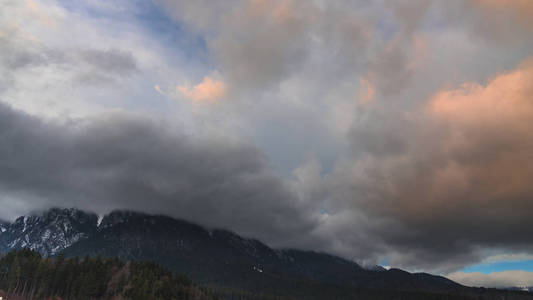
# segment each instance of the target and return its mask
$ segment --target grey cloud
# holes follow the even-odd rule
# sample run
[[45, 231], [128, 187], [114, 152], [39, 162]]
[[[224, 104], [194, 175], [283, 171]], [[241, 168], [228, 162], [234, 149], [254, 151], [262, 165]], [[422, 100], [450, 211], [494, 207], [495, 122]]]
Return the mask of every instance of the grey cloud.
[[398, 20], [399, 26], [404, 32], [402, 33], [408, 35], [418, 29], [420, 24], [426, 16], [427, 12], [434, 3], [434, 1], [426, 0], [401, 0], [388, 3], [392, 8], [393, 13]]
[[17, 207], [3, 209], [1, 217], [13, 218], [19, 209], [37, 209], [52, 206], [73, 206], [93, 210], [101, 213], [117, 208], [122, 208], [167, 214], [198, 222], [210, 226], [220, 226], [235, 230], [243, 234], [261, 238], [274, 245], [285, 245], [312, 229], [315, 224], [285, 184], [269, 170], [265, 156], [255, 148], [228, 141], [196, 139], [186, 135], [172, 132], [159, 123], [145, 118], [126, 114], [114, 114], [83, 121], [73, 121], [67, 124], [48, 123], [12, 109], [2, 103], [0, 107], [0, 186], [4, 198]]
[[[353, 86], [353, 94], [361, 78], [368, 80], [378, 93], [390, 96], [402, 91], [410, 84], [414, 75], [413, 62], [416, 58], [411, 55], [415, 35], [420, 24], [425, 22], [431, 2], [413, 2], [405, 1], [394, 4], [360, 1], [337, 1], [320, 3], [305, 1], [244, 1], [224, 2], [223, 8], [204, 1], [189, 3], [185, 1], [159, 1], [181, 24], [208, 27], [206, 38], [209, 53], [213, 57], [214, 67], [228, 86], [231, 101], [250, 102], [271, 101], [275, 97], [287, 97], [279, 94], [283, 88], [294, 83], [305, 84], [306, 94], [290, 96], [309, 105], [322, 106], [324, 99], [349, 85]], [[329, 105], [333, 100], [340, 102], [351, 100], [336, 97], [327, 101]], [[215, 14], [207, 23], [200, 20]]]
[[27, 38], [21, 29], [0, 25], [0, 30], [4, 29], [5, 34], [0, 36], [0, 72], [3, 76], [0, 80], [0, 89], [3, 85], [3, 90], [10, 88], [17, 88], [16, 76], [37, 68], [48, 68], [59, 67], [71, 77], [72, 82], [84, 85], [107, 85], [118, 82], [122, 77], [130, 76], [139, 70], [137, 61], [131, 53], [114, 48], [106, 50], [90, 49], [73, 49], [54, 47], [50, 48], [37, 41]]
[[51, 60], [57, 56], [57, 54], [51, 51], [44, 51], [37, 43], [17, 38], [21, 35], [19, 28], [12, 28], [5, 26], [0, 26], [0, 29], [3, 29], [3, 33], [0, 37], [0, 67], [9, 71], [15, 71], [15, 70], [27, 67], [33, 67], [46, 64]]
[[126, 75], [133, 72], [137, 71], [138, 69], [136, 61], [131, 53], [115, 49], [111, 49], [106, 51], [98, 50], [82, 50], [80, 53], [80, 57], [91, 66], [104, 72], [121, 75]]
[[237, 7], [223, 20], [222, 31], [211, 43], [212, 50], [222, 70], [227, 72], [233, 84], [238, 84], [239, 88], [244, 87], [239, 83], [245, 81], [252, 89], [267, 88], [283, 79], [299, 68], [307, 58], [310, 47], [310, 35], [312, 24], [309, 19], [313, 13], [312, 8], [306, 5], [299, 5], [295, 7], [291, 4], [272, 1], [274, 2], [249, 2]]
[[516, 46], [523, 44], [531, 44], [530, 37], [533, 32], [533, 23], [531, 19], [533, 8], [530, 1], [525, 0], [507, 1], [479, 0], [472, 0], [468, 1], [447, 1], [441, 8], [446, 13], [446, 17], [453, 25], [461, 27], [471, 32], [472, 38], [480, 38], [495, 44], [506, 44]]
[[370, 80], [372, 80], [376, 86], [378, 91], [387, 96], [397, 93], [407, 86], [413, 75], [413, 70], [409, 69], [409, 59], [406, 54], [405, 45], [395, 41], [389, 47], [379, 50], [376, 56], [376, 59], [370, 63]]
[[14, 87], [15, 81], [16, 72], [22, 72], [28, 69], [47, 65], [61, 60], [61, 54], [55, 51], [44, 49], [34, 42], [18, 40], [17, 36], [20, 34], [19, 29], [6, 27], [2, 27], [0, 23], [0, 30], [4, 29], [4, 35], [0, 35], [0, 73], [1, 77], [0, 82], [0, 93], [8, 89]]
[[[208, 27], [206, 37], [210, 51], [215, 60], [215, 65], [237, 94], [243, 92], [250, 97], [250, 90], [265, 92], [271, 89], [276, 90], [284, 80], [299, 76], [303, 73], [316, 76], [316, 80], [334, 80], [340, 76], [335, 73], [351, 76], [353, 72], [345, 73], [348, 68], [361, 64], [361, 57], [366, 58], [368, 37], [371, 20], [353, 9], [345, 9], [344, 5], [328, 4], [322, 7], [306, 1], [240, 1], [226, 2], [222, 5], [204, 1], [200, 1], [193, 4], [186, 1], [158, 1], [180, 22], [194, 26]], [[207, 22], [203, 21], [206, 16], [214, 16]], [[322, 59], [331, 56], [336, 59]]]
[[154, 2], [169, 8], [169, 14], [175, 18], [183, 21], [185, 25], [189, 26], [195, 30], [211, 32], [212, 28], [217, 26], [221, 18], [225, 16], [228, 12], [232, 10], [234, 6], [243, 2], [240, 0], [216, 1], [215, 2], [207, 0], [191, 1], [184, 1], [158, 0], [154, 0]]
[[132, 53], [117, 49], [112, 48], [107, 50], [89, 49], [85, 49], [74, 51], [69, 55], [69, 63], [72, 65], [80, 65], [81, 61], [85, 64], [79, 67], [74, 76], [74, 81], [83, 86], [98, 85], [103, 86], [121, 83], [120, 82], [121, 79], [131, 76], [140, 71], [137, 61]]

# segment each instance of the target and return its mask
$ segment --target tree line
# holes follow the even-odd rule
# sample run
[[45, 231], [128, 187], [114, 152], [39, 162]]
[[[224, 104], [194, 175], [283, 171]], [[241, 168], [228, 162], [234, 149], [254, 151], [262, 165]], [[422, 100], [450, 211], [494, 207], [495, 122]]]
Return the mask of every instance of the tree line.
[[215, 300], [219, 298], [209, 294], [207, 290], [194, 285], [187, 277], [171, 272], [155, 263], [149, 262], [123, 262], [117, 259], [105, 259], [86, 257], [82, 259], [74, 258], [65, 259], [62, 255], [52, 258], [44, 258], [37, 252], [26, 249], [10, 252], [0, 259], [0, 289], [4, 291], [8, 299], [15, 297], [25, 299], [55, 299], [59, 298], [64, 300], [75, 299], [83, 300], [98, 299], [148, 299], [161, 300], [174, 299]]
[[491, 289], [479, 289], [468, 292], [447, 294], [406, 291], [357, 289], [350, 287], [303, 281], [290, 287], [278, 286], [273, 290], [253, 290], [215, 285], [199, 285], [192, 282], [188, 277], [172, 272], [158, 264], [153, 262], [135, 261], [125, 262], [115, 258], [102, 259], [87, 256], [81, 259], [76, 257], [66, 258], [61, 255], [43, 258], [39, 253], [28, 249], [12, 251], [0, 258], [0, 291], [10, 300], [20, 299], [25, 300], [68, 300], [121, 299], [178, 300], [303, 300], [328, 299], [335, 300], [352, 299], [415, 300], [420, 299], [429, 300], [520, 299], [533, 299], [533, 293], [502, 291]]

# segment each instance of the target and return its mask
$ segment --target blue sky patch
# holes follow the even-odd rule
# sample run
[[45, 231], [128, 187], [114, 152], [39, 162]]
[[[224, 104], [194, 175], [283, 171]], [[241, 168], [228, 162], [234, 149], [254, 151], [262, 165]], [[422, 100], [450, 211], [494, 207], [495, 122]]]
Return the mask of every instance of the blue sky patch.
[[533, 260], [529, 260], [525, 261], [510, 261], [490, 263], [479, 264], [467, 267], [461, 271], [468, 273], [474, 272], [478, 272], [488, 274], [494, 272], [498, 272], [512, 270], [520, 270], [533, 272]]

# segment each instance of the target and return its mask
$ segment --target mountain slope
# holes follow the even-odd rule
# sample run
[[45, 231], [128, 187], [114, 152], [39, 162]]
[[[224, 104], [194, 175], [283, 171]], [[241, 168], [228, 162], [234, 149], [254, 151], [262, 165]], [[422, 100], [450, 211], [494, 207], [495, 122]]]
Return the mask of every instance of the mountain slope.
[[88, 213], [75, 209], [62, 209], [54, 208], [40, 214], [36, 214], [17, 218], [12, 224], [3, 223], [0, 227], [1, 231], [0, 236], [0, 251], [6, 252], [18, 249], [27, 248], [38, 251], [42, 256], [49, 256], [57, 254], [78, 241], [93, 235], [96, 231], [97, 227], [97, 215]]
[[125, 260], [153, 260], [169, 267], [173, 270], [190, 276], [195, 280], [206, 283], [215, 283], [226, 286], [260, 290], [269, 290], [285, 286], [289, 288], [297, 281], [305, 280], [335, 284], [347, 285], [360, 288], [420, 290], [429, 291], [447, 291], [461, 289], [461, 286], [445, 278], [426, 274], [412, 274], [398, 270], [382, 271], [371, 271], [363, 269], [356, 263], [331, 255], [309, 251], [291, 250], [274, 250], [257, 240], [244, 238], [226, 230], [217, 230], [209, 231], [198, 225], [163, 216], [155, 216], [123, 211], [115, 211], [105, 217], [96, 233], [87, 239], [75, 243], [63, 252], [68, 256], [82, 256], [86, 255], [108, 257], [118, 257]]

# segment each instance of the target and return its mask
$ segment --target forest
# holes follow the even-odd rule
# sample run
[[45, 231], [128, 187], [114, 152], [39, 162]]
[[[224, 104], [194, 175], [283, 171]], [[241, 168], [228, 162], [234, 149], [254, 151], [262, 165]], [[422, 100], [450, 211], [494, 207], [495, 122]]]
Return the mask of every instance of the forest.
[[357, 299], [432, 299], [436, 300], [457, 299], [504, 299], [532, 299], [529, 293], [511, 292], [483, 289], [473, 294], [443, 294], [419, 292], [361, 289], [303, 281], [299, 283], [301, 287], [294, 289], [279, 289], [271, 292], [242, 290], [238, 288], [193, 283], [188, 277], [170, 271], [157, 263], [145, 261], [124, 261], [114, 258], [85, 257], [81, 259], [76, 257], [66, 258], [61, 255], [54, 257], [43, 257], [37, 252], [27, 249], [10, 251], [0, 259], [0, 296], [10, 300], [27, 300], [31, 299], [46, 300], [66, 300], [77, 299], [81, 300], [110, 299], [120, 300], [124, 299], [183, 300], [258, 300]]
[[15, 298], [24, 299], [124, 299], [196, 299], [200, 300], [217, 299], [192, 283], [188, 278], [171, 272], [153, 262], [123, 262], [116, 259], [105, 259], [86, 257], [82, 259], [74, 258], [66, 259], [60, 255], [54, 258], [42, 258], [40, 254], [31, 250], [24, 249], [10, 252], [0, 260], [0, 287], [7, 299]]

